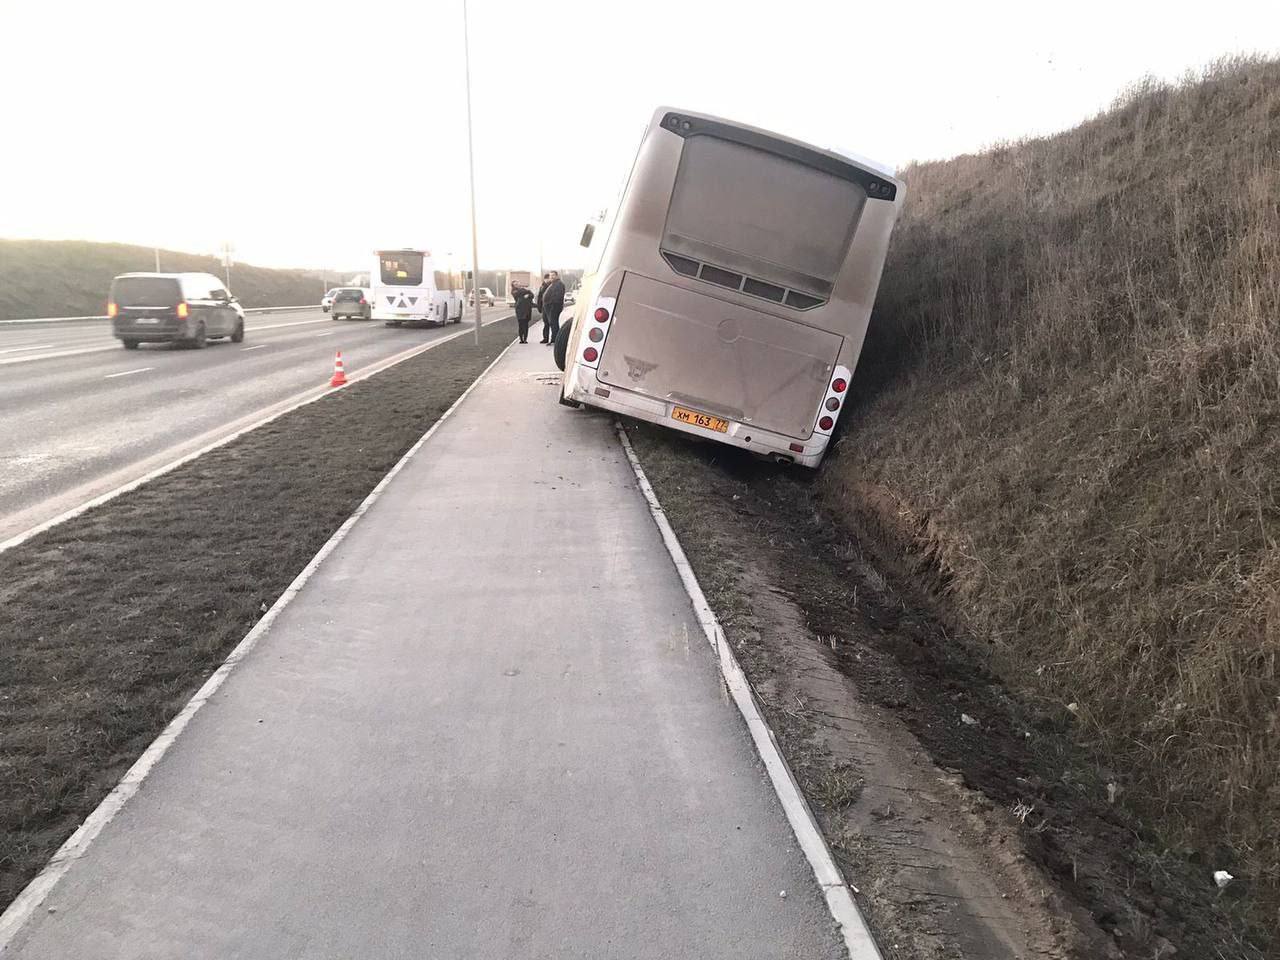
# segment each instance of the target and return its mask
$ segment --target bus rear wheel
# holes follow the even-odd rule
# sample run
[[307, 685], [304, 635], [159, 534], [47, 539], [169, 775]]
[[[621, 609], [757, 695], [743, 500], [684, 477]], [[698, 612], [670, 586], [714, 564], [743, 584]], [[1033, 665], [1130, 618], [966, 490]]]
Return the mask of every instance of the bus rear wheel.
[[560, 326], [553, 344], [553, 351], [555, 363], [561, 371], [565, 371], [568, 343], [572, 325], [572, 319]]

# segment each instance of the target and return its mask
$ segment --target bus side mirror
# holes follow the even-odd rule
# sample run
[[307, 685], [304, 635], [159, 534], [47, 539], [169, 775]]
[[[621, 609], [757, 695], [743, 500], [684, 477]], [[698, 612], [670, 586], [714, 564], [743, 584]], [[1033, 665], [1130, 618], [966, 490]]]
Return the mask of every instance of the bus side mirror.
[[580, 246], [585, 248], [590, 246], [594, 234], [595, 226], [589, 223], [584, 228], [580, 242]]

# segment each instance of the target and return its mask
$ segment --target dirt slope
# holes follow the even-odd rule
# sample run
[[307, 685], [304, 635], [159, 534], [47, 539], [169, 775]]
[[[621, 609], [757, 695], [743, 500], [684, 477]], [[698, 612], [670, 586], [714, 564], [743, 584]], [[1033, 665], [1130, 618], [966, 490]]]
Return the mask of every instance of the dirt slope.
[[[154, 250], [145, 247], [75, 241], [0, 240], [0, 320], [32, 317], [101, 315], [105, 310], [105, 302], [111, 279], [122, 272], [154, 270]], [[280, 306], [318, 303], [323, 293], [321, 274], [316, 271], [270, 269], [245, 265], [232, 265], [232, 288], [245, 307]], [[222, 264], [214, 257], [161, 250], [161, 268], [166, 271], [198, 271], [223, 276]]]
[[[1013, 694], [1067, 728], [1091, 761], [1096, 784], [1158, 852], [1189, 862], [1205, 891], [1249, 913], [1259, 929], [1280, 930], [1280, 580], [1280, 61], [1227, 62], [1174, 88], [1144, 83], [1106, 113], [1066, 133], [902, 171], [909, 188], [842, 438], [818, 485], [819, 503], [884, 564], [926, 593], [950, 631], [969, 638], [984, 664]], [[1237, 878], [1219, 894], [1211, 873], [1221, 868]]]

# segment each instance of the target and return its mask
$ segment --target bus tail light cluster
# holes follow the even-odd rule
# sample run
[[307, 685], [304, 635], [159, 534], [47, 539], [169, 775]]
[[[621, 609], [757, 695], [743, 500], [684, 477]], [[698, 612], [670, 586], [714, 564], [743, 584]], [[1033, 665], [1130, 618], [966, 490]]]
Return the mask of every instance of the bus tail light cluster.
[[835, 426], [851, 376], [851, 371], [842, 366], [837, 366], [834, 371], [823, 400], [818, 412], [815, 432], [829, 436]]
[[585, 336], [580, 342], [582, 346], [579, 354], [580, 362], [593, 368], [598, 365], [604, 341], [611, 325], [616, 304], [616, 298], [602, 297], [596, 300], [592, 312], [583, 317], [583, 321], [587, 326]]

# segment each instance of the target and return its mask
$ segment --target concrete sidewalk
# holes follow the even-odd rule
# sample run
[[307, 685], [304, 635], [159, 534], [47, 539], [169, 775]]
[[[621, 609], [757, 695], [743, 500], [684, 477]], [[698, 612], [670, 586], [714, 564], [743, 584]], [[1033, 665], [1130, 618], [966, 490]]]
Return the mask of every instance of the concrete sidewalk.
[[123, 958], [829, 958], [843, 955], [839, 936], [733, 704], [608, 420], [557, 406], [558, 379], [547, 347], [517, 344], [394, 480], [162, 758], [138, 792], [66, 874], [3, 955], [8, 960]]

